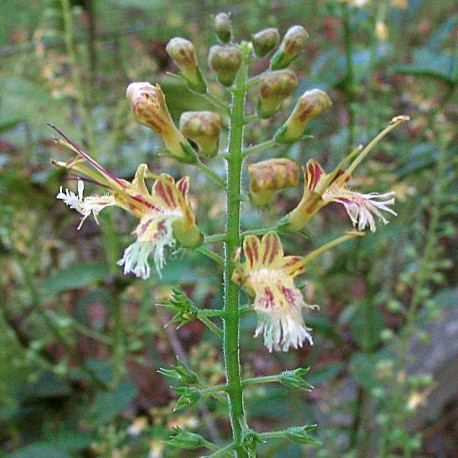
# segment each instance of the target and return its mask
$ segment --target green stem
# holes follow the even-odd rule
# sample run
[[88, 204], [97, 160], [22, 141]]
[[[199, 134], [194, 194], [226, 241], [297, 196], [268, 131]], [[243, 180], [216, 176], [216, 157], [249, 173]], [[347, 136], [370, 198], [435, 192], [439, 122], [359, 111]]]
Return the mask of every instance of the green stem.
[[230, 114], [230, 110], [226, 104], [220, 100], [220, 99], [210, 92], [207, 92], [202, 96], [206, 99], [212, 104], [223, 111], [224, 113], [228, 115]]
[[240, 224], [240, 198], [242, 154], [244, 119], [244, 107], [246, 91], [246, 78], [247, 72], [246, 51], [243, 62], [236, 78], [232, 98], [229, 145], [229, 156], [227, 160], [228, 173], [227, 178], [226, 229], [224, 283], [224, 309], [226, 313], [224, 321], [224, 337], [223, 341], [224, 353], [224, 362], [226, 371], [230, 418], [234, 443], [234, 449], [238, 458], [249, 456], [241, 447], [242, 431], [247, 428], [242, 392], [239, 339], [240, 313], [239, 306], [239, 292], [238, 285], [231, 280], [234, 269], [233, 255], [241, 243]]
[[245, 237], [249, 235], [263, 235], [271, 231], [276, 231], [278, 230], [278, 226], [273, 226], [264, 228], [250, 230], [244, 231], [242, 232], [242, 236]]
[[[400, 124], [409, 120], [410, 118], [406, 116], [399, 116], [392, 119], [389, 125], [384, 129], [373, 139], [369, 143], [359, 154], [355, 153], [359, 150], [357, 149], [353, 151], [350, 156], [353, 157], [354, 154], [357, 154], [357, 157], [339, 178], [338, 177], [340, 183], [344, 182], [347, 177], [350, 177], [354, 170], [355, 170], [368, 154], [377, 144], [381, 139], [394, 129]], [[348, 159], [348, 157], [344, 159], [345, 163]]]
[[212, 251], [207, 248], [201, 246], [196, 249], [197, 251], [213, 260], [219, 264], [222, 265], [224, 264], [224, 260], [223, 257], [216, 253]]
[[259, 121], [259, 116], [255, 114], [248, 116], [244, 118], [244, 123], [247, 124], [252, 122]]
[[337, 238], [323, 245], [317, 249], [313, 251], [306, 256], [302, 258], [302, 262], [304, 266], [305, 266], [316, 258], [324, 252], [335, 246], [348, 240], [355, 237], [361, 237], [365, 235], [365, 232], [355, 231], [350, 231], [345, 235]]
[[243, 150], [242, 155], [243, 158], [247, 157], [247, 156], [256, 152], [271, 148], [278, 145], [276, 141], [272, 139], [265, 142], [247, 148]]
[[198, 313], [198, 316], [213, 317], [224, 317], [225, 315], [225, 311], [223, 310], [203, 309], [205, 310], [200, 310], [196, 313]]
[[61, 0], [61, 4], [63, 17], [66, 49], [70, 66], [72, 80], [75, 87], [77, 101], [79, 106], [89, 149], [92, 157], [97, 158], [96, 146], [94, 134], [92, 126], [93, 126], [92, 117], [84, 94], [86, 93], [81, 77], [80, 73], [77, 67], [78, 63], [76, 55], [73, 34], [73, 24], [70, 0]]
[[222, 330], [216, 325], [207, 317], [204, 315], [200, 315], [200, 317], [198, 313], [198, 319], [207, 326], [209, 330], [210, 330], [214, 333], [219, 337], [222, 338], [223, 334]]
[[226, 184], [222, 178], [221, 178], [212, 170], [206, 165], [200, 161], [198, 161], [196, 165], [199, 169], [213, 180], [220, 186], [225, 190]]
[[266, 376], [254, 377], [248, 378], [242, 381], [242, 384], [244, 387], [248, 385], [260, 384], [265, 383], [270, 383], [279, 382], [279, 375], [273, 375], [271, 376]]
[[114, 333], [113, 337], [114, 341], [113, 358], [113, 388], [117, 386], [125, 372], [124, 367], [124, 359], [126, 350], [125, 347], [124, 325], [122, 305], [120, 298], [120, 294], [116, 285], [114, 285], [112, 292], [112, 309], [114, 324]]
[[353, 42], [351, 30], [350, 15], [350, 6], [345, 2], [342, 3], [343, 15], [343, 34], [345, 53], [346, 66], [347, 74], [346, 72], [345, 90], [347, 95], [348, 105], [348, 149], [350, 149], [354, 146], [355, 138], [355, 119], [356, 115], [355, 94], [354, 74], [353, 63]]
[[235, 444], [233, 443], [228, 444], [228, 445], [212, 454], [207, 456], [207, 458], [219, 458], [231, 456], [230, 451], [234, 450], [235, 446]]
[[217, 234], [209, 236], [205, 236], [204, 243], [205, 244], [223, 241], [227, 240], [226, 239], [226, 235], [225, 233], [223, 234]]

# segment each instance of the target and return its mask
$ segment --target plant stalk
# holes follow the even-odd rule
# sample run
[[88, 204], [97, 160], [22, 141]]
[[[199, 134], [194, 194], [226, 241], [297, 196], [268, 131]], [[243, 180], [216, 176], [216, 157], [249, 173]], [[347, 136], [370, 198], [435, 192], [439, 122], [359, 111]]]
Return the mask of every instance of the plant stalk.
[[242, 392], [239, 339], [240, 313], [239, 306], [239, 287], [231, 279], [234, 269], [233, 254], [241, 244], [240, 223], [240, 208], [241, 204], [240, 197], [242, 156], [244, 117], [244, 108], [246, 89], [247, 63], [245, 54], [243, 63], [236, 77], [235, 85], [232, 96], [229, 145], [227, 161], [227, 190], [226, 213], [226, 238], [224, 246], [225, 251], [224, 276], [224, 308], [225, 312], [223, 345], [224, 351], [224, 361], [227, 380], [230, 418], [234, 443], [234, 450], [237, 457], [248, 457], [241, 444], [243, 430], [247, 428]]

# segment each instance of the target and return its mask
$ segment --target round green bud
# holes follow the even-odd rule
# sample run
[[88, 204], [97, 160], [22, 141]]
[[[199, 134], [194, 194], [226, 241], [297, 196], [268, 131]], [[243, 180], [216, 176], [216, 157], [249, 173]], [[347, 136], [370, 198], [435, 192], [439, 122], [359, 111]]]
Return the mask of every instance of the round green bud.
[[182, 133], [188, 138], [195, 142], [199, 147], [200, 154], [210, 157], [214, 157], [218, 151], [220, 132], [221, 134], [221, 118], [218, 113], [207, 111], [196, 111], [194, 112], [185, 112], [181, 115], [179, 127]]
[[262, 118], [266, 118], [271, 116], [279, 110], [283, 101], [292, 94], [298, 84], [298, 80], [294, 72], [288, 69], [283, 70], [271, 71], [263, 73], [260, 77], [258, 88], [259, 88], [259, 96], [257, 108], [257, 114]]
[[218, 38], [221, 42], [226, 44], [230, 42], [232, 37], [232, 26], [229, 14], [225, 13], [226, 12], [221, 12], [215, 16], [214, 20], [215, 32]]
[[210, 68], [217, 74], [218, 81], [223, 85], [228, 87], [233, 84], [237, 72], [240, 68], [242, 61], [242, 52], [238, 47], [232, 46], [225, 46], [215, 45], [210, 48], [208, 60]]
[[265, 57], [270, 53], [277, 47], [280, 40], [280, 35], [278, 29], [274, 28], [268, 28], [256, 33], [257, 34], [252, 35], [252, 41], [255, 54], [258, 57]]

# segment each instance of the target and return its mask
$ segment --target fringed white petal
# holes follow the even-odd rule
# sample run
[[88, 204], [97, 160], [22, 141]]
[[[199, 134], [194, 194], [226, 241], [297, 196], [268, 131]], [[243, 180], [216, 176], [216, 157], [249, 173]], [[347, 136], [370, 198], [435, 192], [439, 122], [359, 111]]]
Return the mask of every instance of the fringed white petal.
[[125, 251], [122, 259], [118, 261], [118, 265], [124, 266], [124, 274], [132, 273], [138, 277], [145, 279], [149, 277], [151, 271], [148, 260], [151, 253], [153, 253], [153, 259], [157, 272], [161, 277], [161, 271], [165, 264], [165, 248], [174, 246], [176, 242], [173, 233], [172, 224], [175, 220], [177, 216], [151, 215], [145, 215], [141, 220], [135, 231], [138, 237], [136, 242], [130, 245]]
[[395, 204], [394, 192], [390, 192], [383, 194], [375, 192], [367, 194], [363, 194], [349, 190], [339, 186], [332, 186], [323, 194], [323, 200], [337, 202], [343, 204], [354, 226], [363, 231], [368, 225], [372, 233], [376, 231], [376, 224], [374, 215], [378, 217], [386, 226], [389, 222], [384, 216], [381, 211], [385, 211], [396, 216], [398, 214], [388, 206]]
[[64, 192], [62, 186], [56, 197], [61, 200], [72, 209], [74, 209], [83, 216], [77, 228], [79, 230], [88, 216], [92, 213], [97, 224], [99, 224], [97, 216], [104, 207], [116, 205], [114, 197], [110, 195], [100, 196], [95, 196], [83, 197], [84, 187], [84, 183], [82, 180], [78, 180], [78, 195], [67, 189]]

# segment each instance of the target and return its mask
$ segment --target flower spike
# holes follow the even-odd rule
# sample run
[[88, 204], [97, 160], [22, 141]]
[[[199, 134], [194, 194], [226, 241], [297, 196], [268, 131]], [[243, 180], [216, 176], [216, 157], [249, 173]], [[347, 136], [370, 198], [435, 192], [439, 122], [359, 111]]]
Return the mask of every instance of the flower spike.
[[243, 246], [245, 260], [243, 264], [238, 263], [232, 278], [234, 282], [243, 285], [250, 296], [255, 297], [253, 306], [258, 315], [258, 325], [256, 329], [255, 336], [263, 335], [265, 345], [270, 351], [277, 350], [288, 351], [290, 347], [302, 347], [305, 339], [312, 345], [313, 341], [302, 315], [302, 308], [316, 308], [316, 306], [306, 304], [299, 289], [294, 285], [294, 278], [305, 271], [301, 256], [285, 256], [279, 236], [276, 232], [269, 232], [260, 240], [255, 236], [248, 236], [244, 239]]

